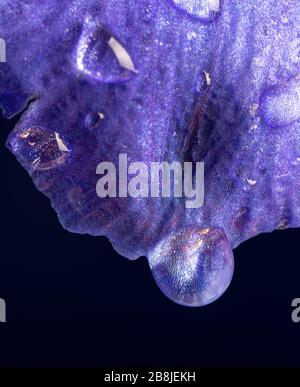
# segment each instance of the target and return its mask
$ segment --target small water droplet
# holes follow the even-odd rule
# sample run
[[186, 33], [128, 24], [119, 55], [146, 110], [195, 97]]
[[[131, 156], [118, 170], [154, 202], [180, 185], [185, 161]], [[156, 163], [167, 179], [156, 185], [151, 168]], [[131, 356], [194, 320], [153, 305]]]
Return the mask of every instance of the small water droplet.
[[117, 83], [130, 80], [137, 72], [137, 71], [130, 55], [122, 44], [103, 26], [89, 18], [88, 18], [85, 23], [82, 34], [79, 41], [77, 49], [77, 57], [76, 61], [78, 70], [87, 77], [100, 82], [111, 83]]
[[30, 167], [35, 170], [48, 170], [59, 166], [63, 163], [69, 155], [70, 151], [66, 144], [58, 133], [50, 130], [47, 130], [41, 127], [32, 127], [19, 132], [17, 132], [12, 134], [9, 140], [9, 144], [8, 144], [12, 151], [24, 166]]
[[88, 129], [92, 129], [96, 128], [99, 124], [105, 117], [104, 113], [100, 112], [97, 113], [95, 112], [88, 114], [85, 119], [85, 124]]
[[188, 306], [200, 306], [208, 304], [216, 300], [225, 292], [231, 281], [234, 268], [234, 260], [231, 246], [225, 234], [222, 230], [214, 228], [205, 228], [199, 229], [189, 228], [169, 235], [159, 244], [150, 255], [149, 262], [152, 273], [159, 287], [167, 297], [180, 304]]
[[269, 125], [273, 127], [277, 127], [286, 126], [300, 120], [300, 78], [295, 78], [281, 85], [276, 85], [267, 89], [262, 95], [261, 106], [262, 115]]
[[214, 20], [218, 15], [220, 11], [221, 6], [220, 4], [220, 0], [171, 0], [173, 4], [176, 8], [186, 12], [190, 15], [196, 17], [204, 22], [209, 22]]

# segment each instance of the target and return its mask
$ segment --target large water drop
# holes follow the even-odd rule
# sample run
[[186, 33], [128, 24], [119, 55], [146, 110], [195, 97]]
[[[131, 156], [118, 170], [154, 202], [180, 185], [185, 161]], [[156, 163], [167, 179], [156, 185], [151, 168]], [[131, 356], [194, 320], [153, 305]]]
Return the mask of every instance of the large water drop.
[[88, 18], [85, 23], [83, 30], [77, 49], [77, 57], [76, 59], [77, 69], [88, 78], [101, 82], [110, 83], [116, 83], [130, 80], [137, 72], [134, 64], [130, 55], [123, 45], [103, 26]]
[[220, 11], [220, 0], [171, 0], [174, 6], [179, 9], [186, 12], [186, 13], [199, 19], [204, 22], [209, 22], [215, 19]]
[[179, 304], [189, 306], [202, 306], [210, 303], [216, 300], [224, 293], [231, 281], [234, 268], [234, 262], [232, 248], [225, 234], [221, 229], [211, 228], [198, 229], [191, 228], [173, 233], [164, 239], [154, 250], [150, 255], [149, 262], [153, 275], [159, 287], [167, 297]]
[[58, 133], [50, 130], [47, 130], [41, 127], [33, 127], [20, 131], [15, 132], [10, 136], [8, 144], [12, 151], [23, 165], [33, 170], [48, 170], [60, 166], [66, 160], [70, 153], [69, 149]]

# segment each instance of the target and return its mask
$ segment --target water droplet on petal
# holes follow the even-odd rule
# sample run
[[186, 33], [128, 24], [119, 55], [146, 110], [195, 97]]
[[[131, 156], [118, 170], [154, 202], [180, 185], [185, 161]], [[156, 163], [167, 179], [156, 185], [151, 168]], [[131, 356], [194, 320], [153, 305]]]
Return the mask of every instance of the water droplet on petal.
[[77, 69], [88, 78], [101, 82], [110, 83], [116, 83], [130, 80], [137, 72], [134, 64], [130, 55], [122, 44], [103, 26], [89, 18], [88, 18], [85, 23], [83, 30], [77, 49]]
[[93, 112], [91, 113], [89, 113], [85, 118], [85, 124], [88, 129], [92, 129], [96, 128], [99, 124], [105, 117], [104, 113], [98, 112], [99, 113]]
[[214, 228], [197, 229], [191, 228], [170, 234], [160, 243], [156, 247], [149, 257], [149, 263], [154, 277], [159, 287], [167, 297], [179, 304], [190, 306], [202, 306], [210, 303], [216, 300], [225, 292], [231, 281], [234, 268], [234, 260], [231, 246], [225, 234], [222, 230]]
[[186, 12], [190, 15], [198, 18], [204, 22], [209, 22], [214, 20], [220, 11], [221, 6], [220, 4], [220, 0], [172, 0], [174, 6], [179, 9]]
[[300, 120], [300, 79], [296, 78], [291, 80], [283, 85], [278, 85], [271, 87], [264, 92], [262, 98], [261, 107], [262, 115], [269, 125], [273, 127], [277, 127], [286, 126], [296, 121]]
[[22, 131], [13, 133], [9, 140], [9, 146], [12, 151], [24, 166], [36, 170], [46, 170], [60, 166], [66, 160], [70, 153], [70, 151], [66, 144], [58, 133], [50, 130], [47, 130], [41, 127], [32, 127]]

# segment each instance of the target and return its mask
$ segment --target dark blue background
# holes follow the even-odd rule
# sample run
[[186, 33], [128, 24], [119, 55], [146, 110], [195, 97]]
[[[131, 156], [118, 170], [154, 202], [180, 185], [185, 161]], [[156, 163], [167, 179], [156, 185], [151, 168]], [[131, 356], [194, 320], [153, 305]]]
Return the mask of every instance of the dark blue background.
[[0, 121], [1, 212], [0, 295], [7, 303], [7, 324], [0, 324], [0, 365], [135, 366], [155, 366], [256, 365], [300, 365], [300, 326], [291, 321], [291, 303], [293, 298], [300, 297], [300, 259], [299, 254], [300, 230], [288, 230], [260, 236], [241, 245], [235, 252], [236, 269], [233, 281], [229, 289], [223, 297], [208, 307], [197, 309], [184, 308], [168, 301], [154, 284], [145, 257], [132, 263], [116, 254], [106, 239], [71, 234], [63, 230], [47, 199], [35, 189], [29, 177], [14, 158], [4, 146], [5, 140], [14, 123]]

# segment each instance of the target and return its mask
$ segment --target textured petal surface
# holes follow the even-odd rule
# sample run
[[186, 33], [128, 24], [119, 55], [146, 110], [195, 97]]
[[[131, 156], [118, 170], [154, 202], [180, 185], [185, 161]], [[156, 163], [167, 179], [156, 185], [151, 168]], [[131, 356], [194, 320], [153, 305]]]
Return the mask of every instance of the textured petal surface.
[[[221, 230], [232, 248], [257, 234], [300, 225], [300, 4], [298, 0], [232, 0], [214, 1], [130, 0], [16, 1], [0, 0], [0, 35], [7, 43], [7, 62], [0, 64], [0, 105], [6, 117], [11, 117], [31, 103], [7, 141], [8, 145], [22, 165], [30, 174], [37, 188], [50, 198], [63, 226], [73, 232], [107, 236], [120, 253], [133, 260], [143, 255], [154, 257], [155, 248], [174, 233], [209, 228]], [[153, 161], [205, 161], [205, 200], [203, 208], [186, 210], [184, 199], [120, 198], [100, 199], [96, 194], [96, 168], [99, 162], [108, 160], [118, 164], [118, 155], [126, 152], [130, 161], [142, 161], [147, 164]], [[201, 291], [196, 287], [187, 298], [194, 300]], [[179, 251], [189, 243], [189, 237], [180, 239]], [[202, 272], [199, 278], [210, 278], [210, 273]]]

